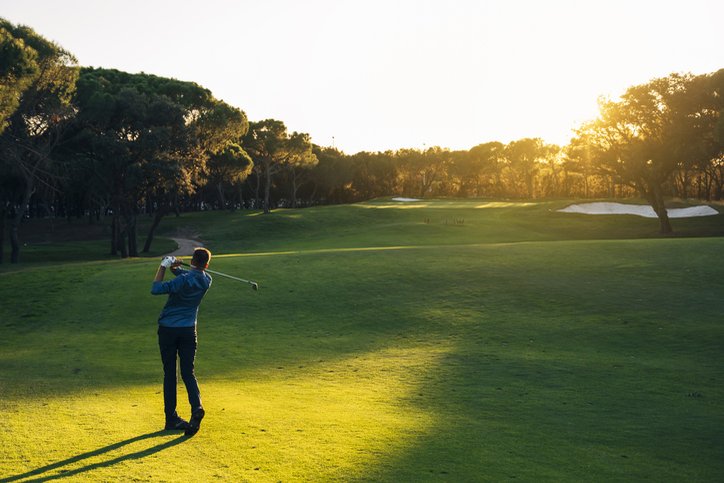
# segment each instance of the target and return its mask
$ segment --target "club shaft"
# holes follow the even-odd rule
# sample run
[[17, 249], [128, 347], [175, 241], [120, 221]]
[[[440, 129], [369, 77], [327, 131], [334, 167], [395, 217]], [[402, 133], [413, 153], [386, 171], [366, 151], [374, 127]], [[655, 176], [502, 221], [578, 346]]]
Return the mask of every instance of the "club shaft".
[[231, 279], [251, 284], [254, 283], [254, 282], [240, 278], [233, 276], [220, 272], [208, 269], [204, 270], [206, 271], [213, 274], [225, 277]]
[[[250, 284], [255, 284], [255, 282], [244, 279], [230, 275], [220, 272], [208, 269], [204, 269], [206, 271], [213, 274], [225, 277], [231, 279]], [[182, 262], [181, 265], [189, 267], [190, 265], [187, 264]]]

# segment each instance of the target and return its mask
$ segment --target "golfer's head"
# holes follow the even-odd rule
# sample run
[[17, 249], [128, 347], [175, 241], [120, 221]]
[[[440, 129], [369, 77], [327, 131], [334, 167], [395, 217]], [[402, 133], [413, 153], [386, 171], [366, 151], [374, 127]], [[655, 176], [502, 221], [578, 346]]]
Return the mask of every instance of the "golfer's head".
[[207, 268], [211, 258], [211, 253], [208, 249], [204, 248], [196, 248], [193, 253], [191, 261], [191, 265], [197, 268], [203, 269]]

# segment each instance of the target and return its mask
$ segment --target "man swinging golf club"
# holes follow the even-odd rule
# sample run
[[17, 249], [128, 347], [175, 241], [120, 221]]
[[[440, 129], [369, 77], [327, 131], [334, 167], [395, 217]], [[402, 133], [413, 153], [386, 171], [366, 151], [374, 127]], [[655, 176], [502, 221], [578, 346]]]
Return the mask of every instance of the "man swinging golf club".
[[[168, 299], [158, 319], [158, 338], [164, 373], [163, 391], [164, 395], [165, 430], [185, 430], [185, 434], [190, 436], [197, 433], [205, 413], [201, 403], [200, 392], [194, 372], [194, 362], [197, 345], [197, 333], [196, 329], [198, 308], [213, 279], [205, 271], [212, 255], [206, 248], [196, 248], [191, 259], [191, 270], [179, 269], [181, 262], [171, 256], [164, 257], [154, 279], [151, 290], [152, 295], [168, 294]], [[181, 376], [185, 385], [191, 409], [191, 417], [188, 422], [181, 418], [176, 411], [177, 400], [176, 387], [176, 357], [178, 353]], [[165, 271], [170, 268], [175, 277], [173, 280], [164, 281]]]

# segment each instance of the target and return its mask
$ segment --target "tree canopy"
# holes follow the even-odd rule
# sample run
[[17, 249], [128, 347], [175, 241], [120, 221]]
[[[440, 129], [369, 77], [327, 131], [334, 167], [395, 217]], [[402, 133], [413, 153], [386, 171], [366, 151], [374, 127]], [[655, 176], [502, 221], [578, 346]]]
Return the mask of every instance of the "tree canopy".
[[[0, 216], [2, 223], [0, 230], [0, 241], [4, 236], [5, 221], [8, 214], [12, 219], [10, 237], [12, 251], [11, 261], [18, 262], [20, 245], [18, 232], [31, 198], [40, 184], [52, 189], [55, 184], [52, 153], [57, 146], [68, 123], [75, 113], [70, 101], [75, 90], [78, 73], [74, 56], [26, 27], [17, 27], [0, 18], [0, 46], [2, 53], [0, 100], [0, 172], [7, 181], [0, 184]], [[3, 250], [0, 243], [0, 259]]]
[[722, 144], [716, 140], [716, 133], [722, 107], [722, 100], [716, 89], [716, 76], [700, 76], [673, 74], [628, 89], [619, 101], [604, 100], [600, 104], [601, 117], [586, 124], [579, 130], [577, 143], [587, 147], [588, 153], [601, 171], [615, 175], [633, 187], [650, 202], [660, 221], [662, 233], [670, 233], [672, 229], [664, 203], [665, 187], [676, 170], [688, 170], [722, 155]]
[[114, 219], [111, 251], [137, 257], [138, 251], [135, 241], [136, 216], [144, 204], [155, 203], [158, 213], [165, 213], [164, 207], [168, 205], [174, 196], [190, 195], [209, 173], [207, 163], [209, 158], [229, 149], [229, 145], [240, 141], [248, 126], [244, 113], [213, 98], [210, 91], [196, 84], [144, 74], [129, 74], [115, 70], [84, 68], [81, 73], [75, 102], [78, 108], [76, 138], [78, 146], [74, 153], [82, 153], [82, 160], [90, 164], [95, 181], [102, 184], [109, 197]]

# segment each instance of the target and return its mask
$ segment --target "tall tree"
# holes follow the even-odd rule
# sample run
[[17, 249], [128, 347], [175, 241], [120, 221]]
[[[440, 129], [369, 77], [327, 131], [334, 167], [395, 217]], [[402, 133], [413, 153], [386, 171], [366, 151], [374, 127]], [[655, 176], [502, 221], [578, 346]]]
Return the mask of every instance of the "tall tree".
[[461, 185], [462, 195], [466, 196], [473, 191], [476, 196], [485, 196], [500, 195], [502, 170], [504, 165], [503, 151], [505, 146], [499, 142], [488, 142], [473, 147], [468, 152], [461, 155], [456, 159], [456, 166], [454, 171], [462, 178]]
[[447, 171], [451, 164], [453, 157], [450, 150], [438, 146], [434, 146], [423, 151], [415, 149], [402, 149], [396, 152], [395, 156], [399, 159], [400, 165], [405, 172], [408, 194], [413, 196], [424, 197], [428, 195], [436, 184], [440, 184], [447, 175]]
[[[184, 88], [170, 98], [183, 109], [185, 122], [183, 132], [184, 150], [176, 149], [176, 163], [158, 163], [162, 174], [159, 178], [166, 181], [154, 185], [154, 202], [156, 206], [154, 217], [142, 251], [149, 252], [155, 231], [164, 216], [177, 206], [179, 197], [193, 194], [196, 190], [219, 174], [219, 170], [228, 175], [230, 183], [239, 186], [241, 181], [247, 177], [252, 166], [251, 161], [247, 154], [238, 144], [248, 129], [248, 121], [244, 112], [210, 96], [209, 92], [194, 84], [182, 83]], [[197, 95], [187, 95], [189, 88]]]
[[264, 179], [264, 197], [263, 208], [265, 215], [271, 212], [271, 202], [270, 197], [273, 177], [291, 163], [295, 163], [303, 159], [312, 159], [311, 144], [308, 135], [301, 133], [288, 134], [287, 129], [282, 121], [268, 119], [257, 122], [252, 122], [246, 135], [243, 140], [243, 146], [253, 159], [254, 165], [259, 167], [259, 173]]
[[[579, 178], [583, 197], [587, 198], [591, 196], [592, 190], [591, 181], [596, 172], [591, 153], [591, 147], [586, 143], [584, 139], [578, 137], [571, 140], [569, 144], [564, 147], [564, 160], [563, 165], [567, 173]], [[567, 193], [570, 197], [572, 193], [570, 185]]]
[[509, 143], [505, 148], [505, 154], [514, 185], [523, 187], [525, 196], [529, 198], [534, 198], [536, 194], [535, 189], [535, 180], [540, 168], [540, 163], [545, 157], [548, 151], [543, 141], [539, 138], [525, 138]]
[[5, 78], [2, 94], [3, 113], [0, 122], [5, 128], [0, 135], [0, 167], [4, 175], [16, 180], [19, 184], [13, 192], [20, 194], [18, 198], [8, 199], [9, 191], [4, 191], [5, 200], [0, 200], [0, 223], [5, 223], [5, 207], [9, 205], [13, 209], [10, 235], [12, 263], [18, 263], [20, 252], [19, 229], [37, 185], [42, 182], [51, 187], [55, 182], [53, 175], [53, 154], [70, 119], [75, 115], [70, 103], [74, 91], [78, 73], [75, 58], [59, 46], [45, 39], [26, 26], [16, 27], [4, 20], [0, 20], [0, 31], [4, 40], [3, 58], [17, 65], [3, 65], [2, 71]]
[[37, 50], [26, 44], [24, 39], [38, 35], [24, 27], [16, 27], [4, 19], [0, 18], [0, 134], [7, 126], [9, 118], [19, 106], [21, 96], [37, 76], [39, 71]]
[[396, 194], [397, 185], [398, 170], [394, 153], [390, 152], [377, 153], [363, 152], [359, 152], [349, 158], [354, 168], [352, 187], [355, 194], [361, 199], [369, 199], [382, 196], [388, 196]]
[[706, 159], [716, 150], [707, 139], [711, 137], [719, 115], [711, 103], [716, 97], [702, 94], [708, 84], [704, 77], [698, 78], [690, 74], [672, 74], [668, 77], [655, 79], [647, 83], [629, 88], [618, 101], [604, 100], [600, 102], [600, 117], [584, 125], [577, 131], [578, 143], [588, 146], [600, 169], [616, 175], [633, 187], [647, 199], [658, 216], [661, 233], [666, 234], [673, 232], [665, 205], [666, 184], [671, 181], [673, 172], [695, 159]]
[[258, 167], [257, 176], [257, 182], [264, 179], [264, 196], [263, 207], [264, 213], [270, 213], [270, 196], [272, 177], [280, 171], [286, 157], [284, 146], [287, 138], [287, 129], [282, 121], [268, 119], [257, 122], [251, 122], [249, 129], [243, 141], [243, 147], [252, 157], [255, 167]]
[[290, 183], [291, 208], [297, 208], [298, 203], [297, 194], [300, 186], [307, 180], [312, 168], [318, 164], [318, 160], [316, 156], [313, 152], [311, 140], [308, 134], [294, 132], [289, 138], [287, 143], [288, 145], [287, 149], [290, 154], [286, 164], [289, 175]]
[[228, 188], [238, 187], [249, 175], [253, 168], [253, 162], [247, 153], [237, 144], [230, 143], [222, 149], [211, 154], [207, 164], [209, 181], [215, 188], [219, 198], [219, 205], [221, 209], [227, 208], [227, 201], [225, 193]]
[[192, 193], [204, 172], [206, 159], [223, 142], [228, 142], [228, 137], [240, 138], [246, 126], [246, 118], [242, 112], [215, 100], [208, 90], [196, 84], [144, 74], [129, 74], [115, 70], [83, 68], [75, 101], [78, 105], [79, 147], [85, 149], [85, 159], [92, 163], [97, 179], [111, 195], [113, 213], [111, 253], [120, 251], [122, 256], [137, 256], [136, 231], [136, 218], [142, 204], [154, 203], [157, 209], [144, 249], [149, 249], [154, 230], [167, 210], [168, 200], [175, 195]]
[[564, 167], [561, 147], [553, 144], [549, 144], [545, 146], [542, 161], [541, 159], [540, 180], [541, 189], [543, 197], [554, 196], [566, 196], [563, 191], [564, 181]]
[[318, 164], [313, 169], [313, 182], [315, 186], [314, 193], [311, 198], [315, 200], [315, 195], [320, 203], [346, 203], [354, 200], [351, 190], [354, 178], [354, 167], [350, 156], [345, 155], [344, 153], [333, 147], [321, 147], [313, 144], [313, 151], [318, 160]]

